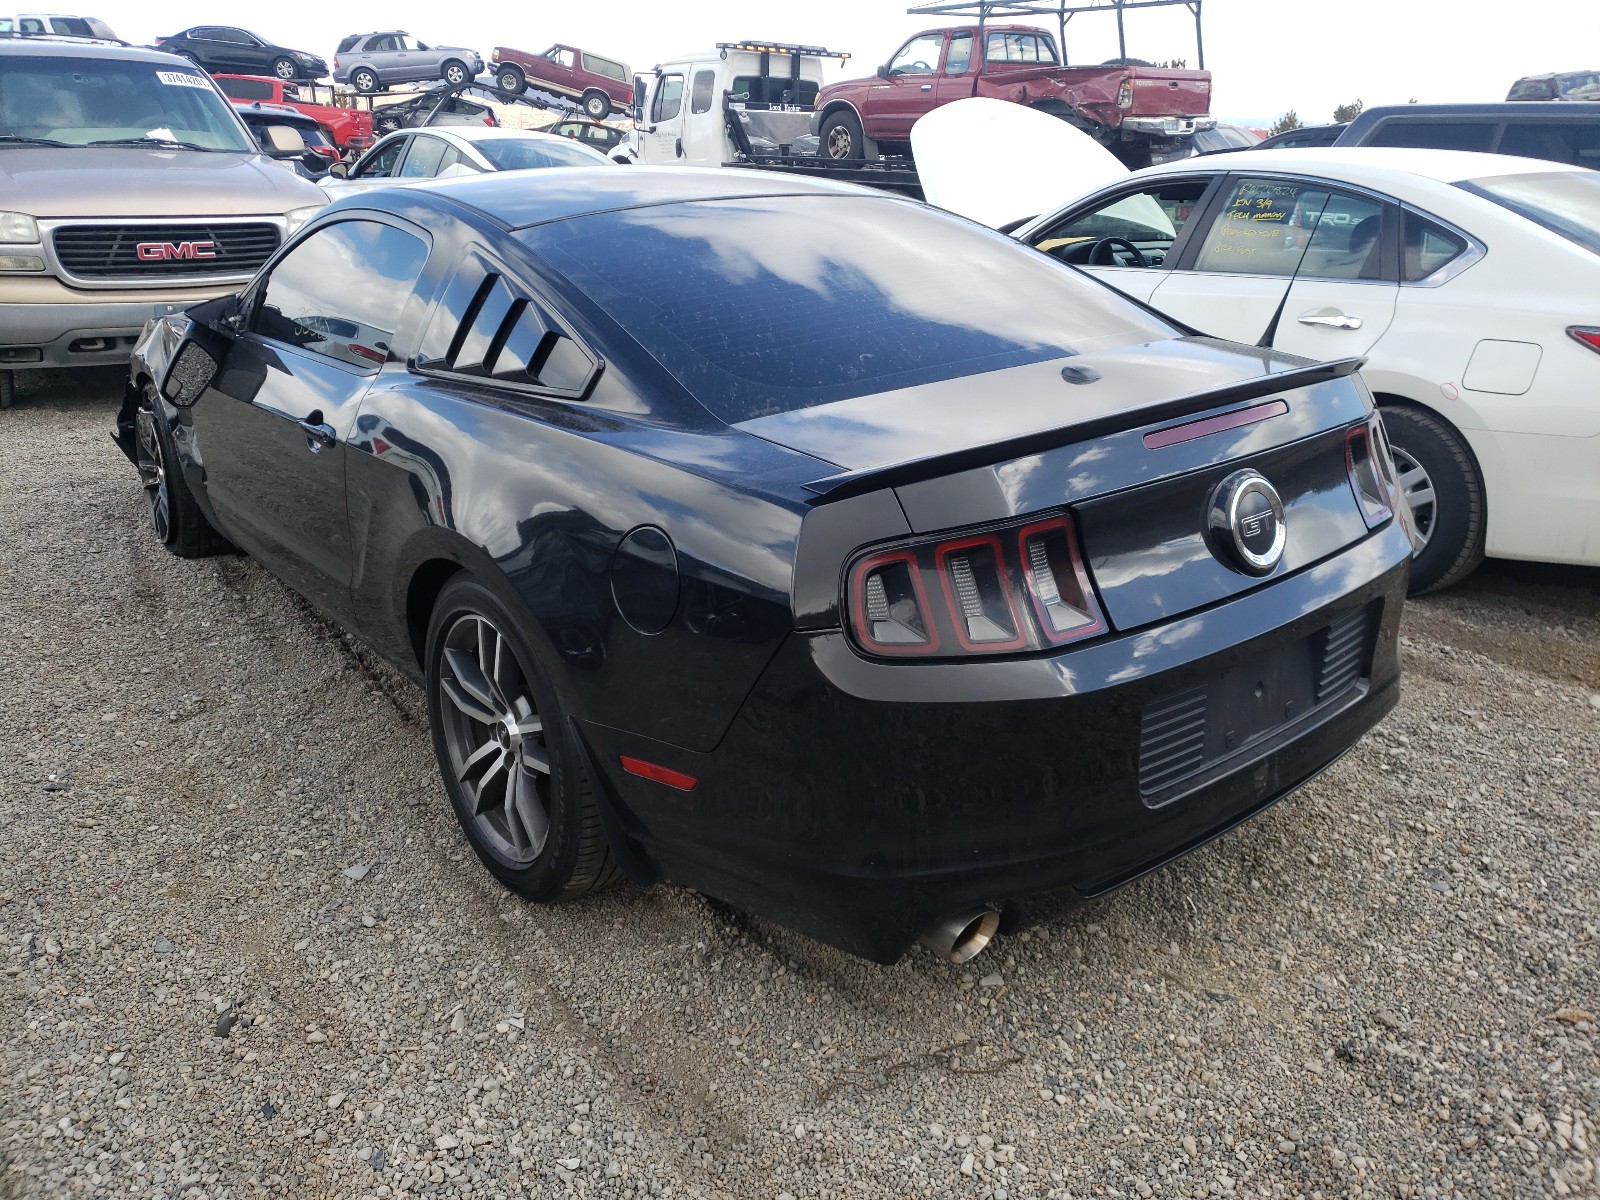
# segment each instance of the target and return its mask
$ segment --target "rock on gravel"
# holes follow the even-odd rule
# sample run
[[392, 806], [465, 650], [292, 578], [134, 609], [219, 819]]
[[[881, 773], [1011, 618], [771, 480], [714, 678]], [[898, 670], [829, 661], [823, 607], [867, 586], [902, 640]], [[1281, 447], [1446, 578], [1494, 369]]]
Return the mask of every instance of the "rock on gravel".
[[[1600, 630], [1593, 572], [1534, 578], [1496, 567], [1405, 614], [1406, 694], [1392, 719], [1300, 795], [1185, 861], [953, 968], [920, 951], [890, 969], [865, 964], [676, 888], [621, 888], [564, 908], [529, 907], [492, 883], [458, 834], [434, 772], [421, 697], [245, 558], [179, 562], [149, 540], [133, 473], [107, 440], [118, 381], [111, 374], [31, 383], [1, 420], [11, 503], [0, 507], [0, 695], [8, 730], [0, 788], [0, 1197], [162, 1200], [264, 1197], [964, 1197], [1511, 1197], [1596, 1195], [1600, 1099], [1593, 1014], [1600, 1006], [1600, 754], [1589, 697], [1600, 690]], [[382, 862], [356, 886], [340, 873]]]

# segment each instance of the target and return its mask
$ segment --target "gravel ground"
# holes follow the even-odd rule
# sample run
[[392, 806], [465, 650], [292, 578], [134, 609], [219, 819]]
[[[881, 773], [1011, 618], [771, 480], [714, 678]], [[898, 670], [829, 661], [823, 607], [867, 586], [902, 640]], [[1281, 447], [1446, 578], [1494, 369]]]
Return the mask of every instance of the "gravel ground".
[[107, 439], [117, 379], [109, 373], [32, 383], [0, 422], [11, 477], [0, 521], [0, 694], [10, 738], [0, 780], [0, 1197], [562, 1197], [1379, 1197], [1596, 1195], [1600, 1190], [1600, 951], [1600, 573], [1496, 567], [1406, 615], [1406, 695], [1398, 712], [1321, 780], [1251, 825], [1177, 865], [956, 968], [919, 951], [892, 969], [857, 961], [674, 887], [624, 888], [561, 909], [532, 908], [496, 888], [463, 843], [435, 777], [420, 697], [245, 558], [179, 562], [148, 539], [133, 473]]

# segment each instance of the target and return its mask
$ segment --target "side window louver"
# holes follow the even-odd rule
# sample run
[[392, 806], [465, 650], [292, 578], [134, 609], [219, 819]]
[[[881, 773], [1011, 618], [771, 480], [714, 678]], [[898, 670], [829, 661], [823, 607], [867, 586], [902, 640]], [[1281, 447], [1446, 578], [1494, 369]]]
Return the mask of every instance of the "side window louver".
[[417, 356], [417, 368], [580, 398], [586, 393], [598, 369], [593, 357], [505, 276], [470, 259], [456, 275], [435, 312]]

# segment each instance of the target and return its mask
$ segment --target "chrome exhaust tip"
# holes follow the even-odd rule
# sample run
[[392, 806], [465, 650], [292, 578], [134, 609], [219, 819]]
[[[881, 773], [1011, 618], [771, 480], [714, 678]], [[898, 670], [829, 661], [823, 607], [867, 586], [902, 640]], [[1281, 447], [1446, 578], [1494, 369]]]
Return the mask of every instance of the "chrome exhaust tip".
[[986, 949], [996, 934], [1000, 920], [999, 912], [992, 909], [977, 909], [962, 912], [941, 921], [923, 933], [918, 941], [943, 959], [955, 965], [971, 960]]

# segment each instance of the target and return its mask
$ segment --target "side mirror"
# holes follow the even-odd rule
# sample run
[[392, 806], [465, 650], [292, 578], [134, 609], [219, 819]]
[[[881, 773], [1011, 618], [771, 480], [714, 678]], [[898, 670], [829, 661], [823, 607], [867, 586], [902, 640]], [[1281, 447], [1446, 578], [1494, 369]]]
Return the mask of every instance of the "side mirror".
[[290, 126], [271, 125], [266, 128], [266, 135], [273, 151], [289, 154], [299, 154], [305, 151], [306, 145], [300, 131]]
[[879, 65], [876, 70], [877, 77], [881, 79], [890, 79], [890, 71], [888, 65]]
[[329, 168], [328, 175], [338, 179], [344, 179], [348, 177], [349, 173], [349, 167], [343, 162], [335, 162]]

